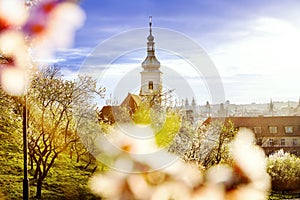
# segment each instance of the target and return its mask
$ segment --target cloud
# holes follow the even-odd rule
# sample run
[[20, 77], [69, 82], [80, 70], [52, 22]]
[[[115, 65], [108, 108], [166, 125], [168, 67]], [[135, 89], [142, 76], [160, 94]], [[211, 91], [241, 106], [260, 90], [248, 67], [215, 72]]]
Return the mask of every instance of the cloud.
[[298, 96], [298, 91], [300, 91], [300, 81], [297, 77], [297, 73], [291, 73], [287, 76], [278, 74], [269, 74], [265, 75], [261, 74], [236, 74], [231, 76], [223, 77], [222, 78], [223, 83], [225, 91], [226, 97], [229, 97], [231, 102], [240, 103], [246, 103], [258, 101], [259, 102], [267, 102], [271, 98], [278, 100], [278, 101], [283, 100], [292, 100], [297, 101], [299, 97]]
[[64, 57], [60, 58], [43, 58], [45, 59], [41, 58], [36, 58], [35, 57], [34, 62], [36, 62], [42, 65], [45, 64], [55, 64], [61, 62], [65, 62], [66, 60], [66, 58], [62, 58]]
[[69, 57], [70, 56], [74, 57], [81, 56], [79, 57], [86, 56], [90, 53], [91, 49], [92, 48], [84, 47], [80, 47], [75, 48], [61, 49], [58, 50], [58, 52], [59, 54], [65, 56]]
[[58, 65], [67, 67], [68, 66], [77, 66], [81, 64], [86, 57], [90, 54], [91, 48], [81, 48], [77, 47], [79, 48], [61, 49], [59, 49], [56, 53], [55, 57], [58, 59], [58, 62], [56, 62]]
[[[211, 55], [219, 68], [220, 73], [225, 75], [232, 73], [258, 73], [267, 75], [268, 74], [285, 74], [291, 71], [296, 71], [300, 63], [300, 62], [296, 55], [300, 50], [300, 40], [298, 36], [300, 33], [300, 29], [285, 21], [272, 18], [260, 18], [253, 21], [245, 22], [248, 34], [233, 41], [229, 42], [225, 42], [217, 48], [214, 51]], [[236, 33], [228, 30], [227, 35], [236, 35]], [[241, 66], [239, 67], [233, 67], [235, 66]]]

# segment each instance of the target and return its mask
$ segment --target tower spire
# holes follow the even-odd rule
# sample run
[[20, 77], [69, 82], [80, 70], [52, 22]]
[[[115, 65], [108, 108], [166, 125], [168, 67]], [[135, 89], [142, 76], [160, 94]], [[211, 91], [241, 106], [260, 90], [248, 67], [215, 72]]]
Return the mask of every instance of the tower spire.
[[152, 16], [149, 16], [149, 36], [147, 37], [148, 41], [148, 47], [150, 47], [150, 49], [154, 51], [154, 41], [153, 43], [154, 39], [154, 38], [152, 34]]
[[155, 46], [154, 37], [152, 34], [152, 16], [149, 16], [149, 34], [147, 38], [147, 56], [143, 63], [142, 64], [143, 68], [150, 68], [159, 70], [160, 65], [159, 61], [156, 59], [155, 54], [155, 49], [154, 44]]
[[152, 16], [149, 16], [149, 34], [147, 38], [147, 56], [143, 62], [142, 61], [142, 66], [144, 70], [141, 73], [141, 86], [140, 95], [143, 96], [153, 95], [153, 91], [154, 93], [156, 92], [160, 93], [162, 89], [162, 73], [160, 70], [160, 63], [157, 59], [155, 55], [155, 46], [154, 37], [152, 34]]

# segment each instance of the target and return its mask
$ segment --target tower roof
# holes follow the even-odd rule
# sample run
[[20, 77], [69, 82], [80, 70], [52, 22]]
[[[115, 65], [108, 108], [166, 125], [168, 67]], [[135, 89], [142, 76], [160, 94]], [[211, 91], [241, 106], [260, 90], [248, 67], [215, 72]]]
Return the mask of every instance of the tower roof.
[[149, 19], [149, 34], [147, 38], [148, 42], [147, 43], [147, 56], [145, 60], [143, 61], [142, 66], [144, 69], [145, 70], [159, 70], [160, 66], [160, 63], [155, 56], [155, 51], [154, 44], [155, 44], [154, 40], [154, 36], [152, 34], [152, 16], [150, 16]]

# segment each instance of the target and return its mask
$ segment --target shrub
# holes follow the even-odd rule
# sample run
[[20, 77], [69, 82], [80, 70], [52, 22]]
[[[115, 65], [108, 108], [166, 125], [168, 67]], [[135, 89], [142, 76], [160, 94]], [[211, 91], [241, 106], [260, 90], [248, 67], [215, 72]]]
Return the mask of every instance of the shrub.
[[275, 190], [291, 190], [300, 189], [300, 158], [299, 158], [292, 154], [288, 153], [285, 153], [282, 149], [277, 152], [273, 154], [268, 157], [267, 170], [272, 179], [272, 188]]

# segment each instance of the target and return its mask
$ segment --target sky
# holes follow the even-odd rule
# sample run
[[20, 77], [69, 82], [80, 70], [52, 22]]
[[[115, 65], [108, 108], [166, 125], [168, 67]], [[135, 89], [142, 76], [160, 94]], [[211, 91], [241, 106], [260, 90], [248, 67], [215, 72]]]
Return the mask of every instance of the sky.
[[[153, 16], [153, 33], [156, 44], [156, 55], [161, 64], [161, 70], [163, 74], [163, 84], [166, 89], [174, 89], [174, 95], [179, 99], [188, 98], [190, 102], [194, 96], [198, 104], [202, 105], [209, 101], [213, 103], [219, 103], [226, 100], [236, 104], [257, 103], [269, 103], [271, 98], [274, 101], [298, 101], [300, 94], [300, 11], [300, 1], [296, 0], [221, 0], [126, 0], [103, 0], [99, 1], [91, 0], [82, 0], [80, 4], [86, 14], [86, 20], [84, 26], [77, 31], [73, 47], [68, 49], [61, 49], [52, 62], [56, 63], [61, 66], [63, 75], [67, 78], [73, 78], [82, 73], [92, 75], [99, 80], [99, 84], [107, 88], [106, 100], [101, 101], [102, 105], [111, 96], [116, 101], [120, 102], [128, 92], [138, 93], [140, 81], [141, 62], [146, 58], [146, 46], [148, 31], [149, 15]], [[206, 60], [203, 66], [196, 60], [197, 56], [201, 60]], [[185, 54], [188, 50], [187, 42], [191, 46], [189, 54]]]

